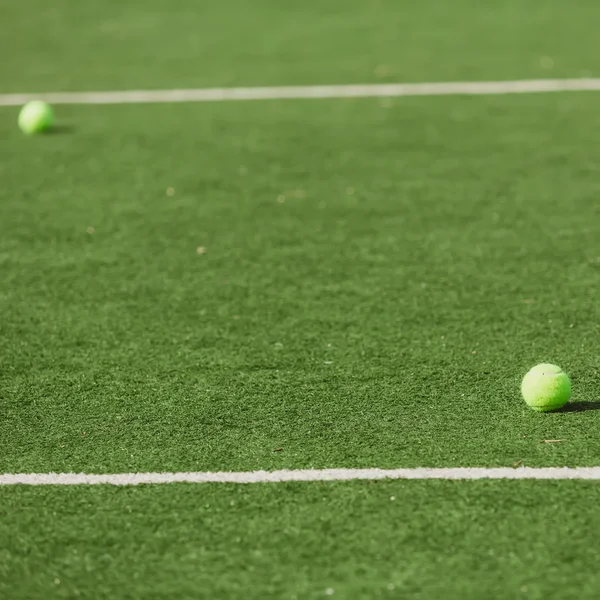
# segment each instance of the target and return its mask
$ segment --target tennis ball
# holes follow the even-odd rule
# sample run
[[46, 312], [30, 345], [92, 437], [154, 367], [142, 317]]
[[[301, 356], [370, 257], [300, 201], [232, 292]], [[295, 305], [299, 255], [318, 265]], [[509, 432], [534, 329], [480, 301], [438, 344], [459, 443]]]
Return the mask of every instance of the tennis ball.
[[33, 100], [25, 104], [21, 110], [18, 119], [18, 124], [21, 130], [27, 134], [32, 134], [41, 132], [46, 130], [52, 126], [54, 120], [54, 116], [52, 108], [48, 103], [38, 100]]
[[537, 411], [544, 412], [555, 410], [560, 408], [565, 405], [570, 398], [571, 394], [571, 383], [567, 374], [559, 366], [544, 363], [533, 367], [525, 376], [521, 385], [521, 392], [526, 403], [533, 409]]

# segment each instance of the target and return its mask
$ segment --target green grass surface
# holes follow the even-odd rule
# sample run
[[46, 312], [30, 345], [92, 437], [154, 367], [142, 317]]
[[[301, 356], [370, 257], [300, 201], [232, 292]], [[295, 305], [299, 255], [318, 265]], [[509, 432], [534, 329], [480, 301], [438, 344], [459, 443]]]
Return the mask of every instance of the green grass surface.
[[[596, 94], [474, 99], [411, 99], [387, 108], [372, 100], [175, 106], [63, 108], [59, 118], [74, 130], [30, 140], [15, 130], [11, 111], [2, 112], [1, 131], [5, 137], [0, 198], [2, 287], [0, 332], [2, 425], [0, 471], [234, 470], [278, 467], [443, 466], [598, 464], [600, 444], [595, 433], [600, 411], [540, 415], [529, 411], [519, 396], [520, 377], [536, 362], [555, 361], [572, 376], [576, 401], [597, 401], [599, 241], [597, 190], [600, 130], [588, 127], [597, 114]], [[543, 439], [563, 439], [562, 444], [540, 444]]]
[[[57, 107], [58, 128], [50, 135], [27, 138], [16, 129], [17, 110], [0, 109], [0, 472], [239, 470], [315, 467], [598, 466], [600, 315], [599, 95], [593, 93], [501, 97], [376, 99], [179, 105]], [[301, 600], [330, 597], [438, 600], [598, 598], [597, 484], [582, 482], [483, 482], [398, 481], [231, 486], [0, 488], [0, 596], [3, 600], [203, 598]], [[597, 3], [501, 0], [491, 7], [479, 2], [276, 2], [90, 2], [25, 0], [0, 5], [0, 92], [40, 91], [598, 76], [600, 69], [594, 25], [600, 15]], [[533, 364], [546, 360], [562, 365], [573, 380], [573, 410], [545, 415], [532, 412], [519, 397], [519, 380]]]
[[[0, 593], [6, 599], [57, 598], [183, 599], [314, 600], [330, 597], [347, 600], [393, 598], [466, 600], [563, 599], [596, 600], [600, 582], [597, 566], [600, 556], [598, 540], [600, 488], [595, 482], [412, 482], [225, 486], [200, 486], [174, 485], [136, 488], [0, 489]], [[7, 585], [7, 581], [21, 581], [18, 587]]]
[[600, 7], [596, 0], [527, 0], [497, 0], [492, 3], [473, 0], [420, 0], [312, 0], [305, 2], [283, 2], [279, 0], [199, 0], [113, 0], [98, 2], [75, 0], [24, 0], [0, 4], [0, 46], [3, 50], [0, 66], [0, 92], [191, 87], [230, 85], [260, 85], [354, 83], [385, 81], [479, 80], [542, 77], [600, 76], [600, 65], [595, 24], [600, 21]]

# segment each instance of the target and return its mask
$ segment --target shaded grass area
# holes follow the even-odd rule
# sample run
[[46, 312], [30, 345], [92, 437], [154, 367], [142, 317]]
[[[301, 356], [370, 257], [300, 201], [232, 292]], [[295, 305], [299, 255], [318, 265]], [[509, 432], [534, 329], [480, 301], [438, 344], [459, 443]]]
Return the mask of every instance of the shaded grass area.
[[231, 598], [308, 600], [330, 597], [343, 599], [400, 598], [478, 600], [483, 597], [498, 599], [597, 598], [600, 585], [597, 565], [600, 555], [597, 535], [600, 486], [587, 482], [427, 482], [361, 482], [330, 484], [220, 485], [177, 485], [117, 489], [108, 487], [46, 488], [0, 488], [0, 594], [12, 600], [47, 598], [138, 598], [227, 599]]
[[170, 106], [64, 107], [58, 112], [62, 133], [27, 139], [14, 130], [15, 111], [0, 111], [0, 271], [3, 277], [0, 292], [0, 471], [85, 471], [190, 470], [381, 466], [598, 465], [600, 446], [596, 433], [600, 412], [588, 409], [540, 416], [528, 410], [518, 396], [519, 379], [535, 362], [559, 363], [573, 378], [575, 402], [598, 402], [599, 311], [596, 295], [600, 274], [598, 182], [600, 135], [596, 94], [527, 97], [337, 101]]
[[553, 77], [584, 77], [600, 75], [595, 26], [600, 18], [600, 8], [595, 0], [579, 0], [569, 3], [553, 0], [498, 0], [490, 4], [474, 0], [426, 0], [416, 3], [406, 0], [316, 0], [305, 2], [281, 2], [277, 0], [228, 0], [224, 2], [180, 0], [175, 4], [166, 0], [112, 0], [97, 2], [24, 0], [0, 5], [1, 42], [0, 83], [1, 92], [192, 87], [214, 86], [355, 83], [386, 81], [478, 80]]

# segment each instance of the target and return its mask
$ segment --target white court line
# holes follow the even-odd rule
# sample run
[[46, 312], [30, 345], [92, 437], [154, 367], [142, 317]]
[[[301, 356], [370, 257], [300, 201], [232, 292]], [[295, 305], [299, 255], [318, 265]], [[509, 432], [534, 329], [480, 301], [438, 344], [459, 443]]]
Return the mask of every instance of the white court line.
[[67, 473], [49, 473], [41, 474], [21, 473], [0, 475], [0, 485], [87, 485], [106, 484], [120, 486], [130, 486], [142, 484], [191, 483], [235, 483], [239, 484], [293, 482], [370, 480], [392, 479], [399, 480], [475, 480], [490, 479], [533, 480], [600, 480], [600, 467], [581, 467], [577, 468], [559, 467], [535, 468], [526, 467], [514, 468], [483, 468], [459, 467], [455, 468], [369, 469], [281, 470], [277, 471], [223, 472], [135, 473], [101, 474]]
[[54, 104], [115, 104], [138, 103], [158, 103], [284, 99], [300, 99], [415, 96], [512, 94], [579, 91], [600, 91], [600, 79], [583, 78], [575, 79], [498, 81], [488, 82], [460, 82], [346, 85], [230, 88], [163, 90], [76, 92], [0, 94], [0, 106], [19, 106], [32, 99], [42, 99]]

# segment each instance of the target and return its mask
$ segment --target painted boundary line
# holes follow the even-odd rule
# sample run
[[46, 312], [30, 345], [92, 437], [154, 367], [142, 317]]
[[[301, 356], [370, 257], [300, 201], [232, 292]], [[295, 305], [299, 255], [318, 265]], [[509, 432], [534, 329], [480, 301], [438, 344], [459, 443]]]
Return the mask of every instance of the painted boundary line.
[[134, 473], [104, 474], [62, 473], [28, 474], [30, 473], [0, 474], [0, 485], [91, 485], [104, 484], [120, 486], [133, 486], [143, 484], [191, 483], [234, 483], [239, 484], [295, 482], [371, 480], [391, 479], [400, 480], [498, 480], [600, 480], [600, 467], [573, 468], [563, 467], [533, 468], [526, 467], [514, 468], [459, 468], [372, 469], [281, 470], [277, 471], [225, 472]]
[[468, 95], [488, 95], [588, 91], [600, 91], [600, 79], [588, 78], [575, 79], [498, 81], [494, 82], [454, 82], [399, 84], [331, 85], [325, 86], [265, 87], [197, 89], [79, 92], [0, 94], [0, 106], [19, 106], [32, 99], [42, 99], [54, 104], [113, 104], [146, 103], [208, 102], [283, 99], [308, 99], [421, 96]]

